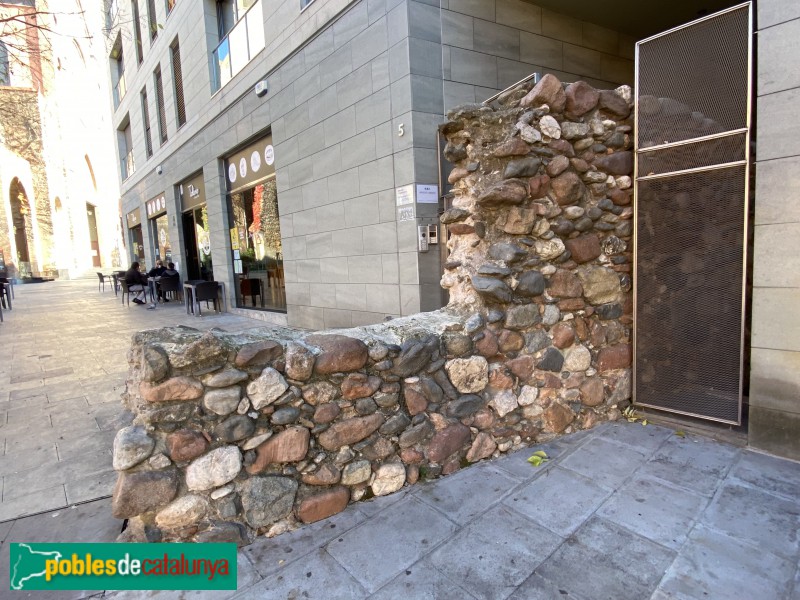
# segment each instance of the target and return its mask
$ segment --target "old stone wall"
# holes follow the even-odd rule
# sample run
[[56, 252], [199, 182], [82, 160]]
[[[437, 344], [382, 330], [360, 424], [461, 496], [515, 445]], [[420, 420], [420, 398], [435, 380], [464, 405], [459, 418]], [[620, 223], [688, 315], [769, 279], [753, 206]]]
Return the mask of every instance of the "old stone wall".
[[452, 163], [453, 205], [441, 218], [450, 231], [450, 256], [442, 282], [452, 293], [449, 307], [365, 328], [315, 334], [276, 328], [237, 334], [176, 328], [142, 332], [134, 336], [125, 404], [135, 415], [134, 424], [120, 431], [114, 443], [114, 467], [120, 472], [113, 499], [114, 516], [131, 519], [123, 540], [250, 541], [257, 534], [271, 535], [336, 514], [351, 502], [389, 494], [406, 485], [453, 472], [470, 464], [617, 417], [630, 396], [631, 97], [629, 88], [599, 92], [582, 82], [566, 86], [548, 74], [536, 87], [522, 86], [504, 95], [496, 107], [464, 106], [452, 111], [442, 129], [449, 141], [445, 153]]

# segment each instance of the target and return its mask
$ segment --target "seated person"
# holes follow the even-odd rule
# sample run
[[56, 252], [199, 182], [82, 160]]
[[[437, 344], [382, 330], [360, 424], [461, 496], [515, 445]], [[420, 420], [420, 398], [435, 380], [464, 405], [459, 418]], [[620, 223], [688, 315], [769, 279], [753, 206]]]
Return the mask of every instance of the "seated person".
[[[173, 262], [169, 262], [168, 267], [164, 269], [161, 275], [162, 278], [171, 277], [179, 277], [179, 273], [175, 270], [175, 266]], [[163, 302], [169, 302], [169, 299], [165, 297], [159, 287], [159, 297], [163, 299]]]
[[136, 296], [133, 298], [133, 302], [137, 304], [145, 304], [145, 287], [147, 283], [147, 276], [143, 274], [139, 271], [140, 264], [135, 260], [129, 269], [125, 274], [125, 281], [130, 292], [136, 292]]
[[149, 277], [158, 277], [162, 276], [165, 270], [166, 270], [163, 264], [162, 260], [158, 259], [156, 262], [156, 266], [149, 271], [148, 274]]

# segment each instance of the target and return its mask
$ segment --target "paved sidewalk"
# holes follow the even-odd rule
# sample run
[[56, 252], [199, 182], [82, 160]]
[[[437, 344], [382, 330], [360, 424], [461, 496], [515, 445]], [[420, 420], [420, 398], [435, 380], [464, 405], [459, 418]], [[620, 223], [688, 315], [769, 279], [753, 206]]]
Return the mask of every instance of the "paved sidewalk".
[[12, 311], [4, 311], [4, 321], [0, 326], [0, 522], [110, 495], [116, 476], [111, 467], [111, 449], [114, 435], [125, 419], [120, 402], [128, 367], [126, 357], [132, 334], [138, 330], [169, 325], [186, 325], [203, 330], [218, 327], [231, 331], [262, 327], [262, 322], [229, 314], [204, 313], [202, 317], [188, 316], [181, 302], [161, 303], [155, 311], [133, 304], [124, 306], [108, 281], [105, 292], [99, 292], [96, 279], [16, 285]]

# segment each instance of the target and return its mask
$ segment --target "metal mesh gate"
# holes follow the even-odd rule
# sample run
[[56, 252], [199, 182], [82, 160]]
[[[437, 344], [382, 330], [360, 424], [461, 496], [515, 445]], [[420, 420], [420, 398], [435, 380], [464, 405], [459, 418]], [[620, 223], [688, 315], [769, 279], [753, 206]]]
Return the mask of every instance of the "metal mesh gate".
[[747, 3], [637, 43], [635, 258], [636, 267], [635, 308], [634, 401], [639, 405], [736, 424], [741, 422], [741, 404], [750, 129], [751, 31], [751, 4]]

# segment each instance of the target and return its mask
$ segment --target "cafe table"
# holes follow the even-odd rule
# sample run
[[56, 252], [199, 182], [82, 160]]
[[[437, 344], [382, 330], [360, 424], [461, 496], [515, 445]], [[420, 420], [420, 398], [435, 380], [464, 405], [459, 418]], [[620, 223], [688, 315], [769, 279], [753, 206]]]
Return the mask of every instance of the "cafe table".
[[[194, 306], [194, 293], [197, 285], [207, 282], [204, 280], [190, 280], [183, 283], [186, 313], [195, 315]], [[221, 294], [221, 302], [222, 312], [227, 312], [227, 306], [225, 288], [224, 282], [218, 281], [218, 295]]]

